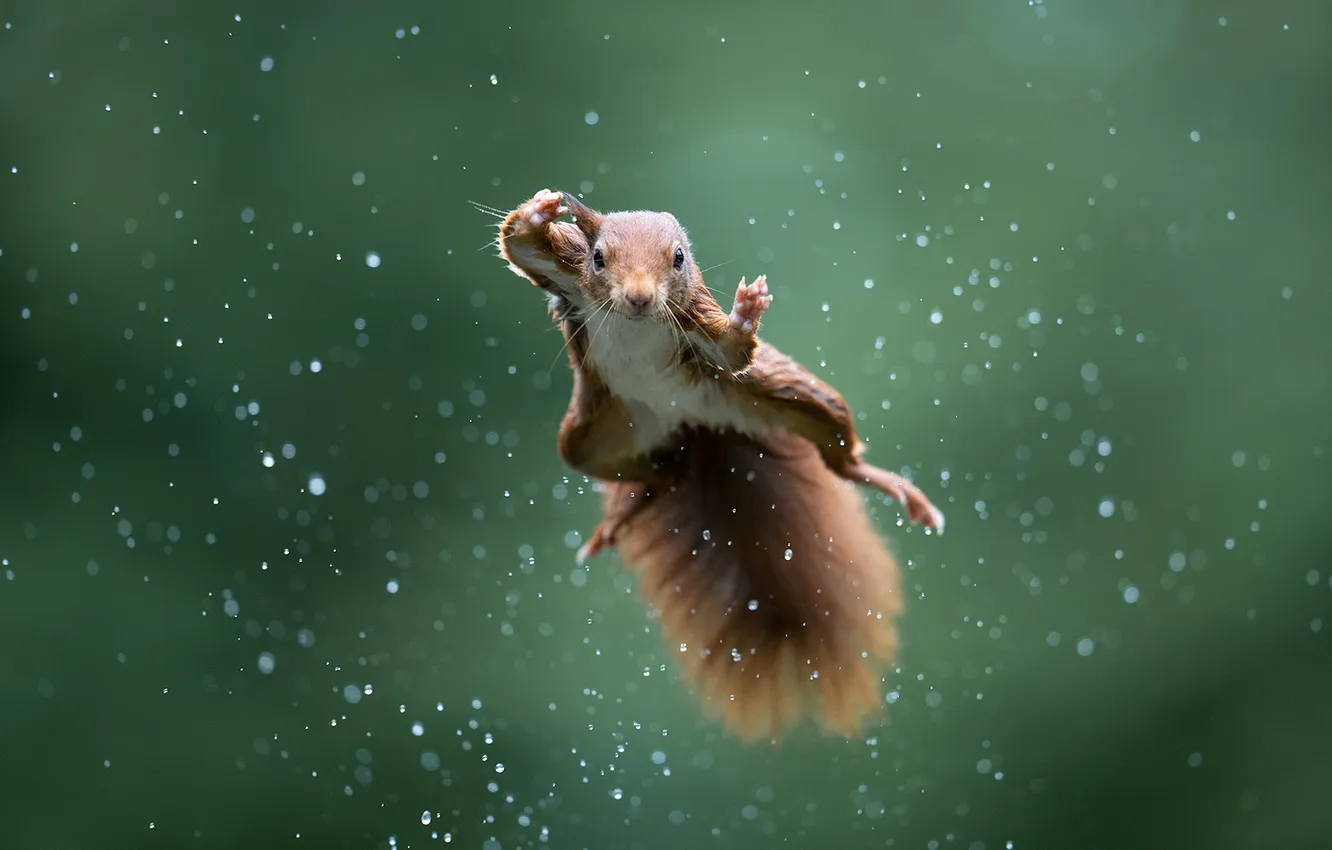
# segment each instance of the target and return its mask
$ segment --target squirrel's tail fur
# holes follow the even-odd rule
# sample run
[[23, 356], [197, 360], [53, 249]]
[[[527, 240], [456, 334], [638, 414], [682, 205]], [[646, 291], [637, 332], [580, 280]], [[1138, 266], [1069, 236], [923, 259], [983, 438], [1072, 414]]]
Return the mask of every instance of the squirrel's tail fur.
[[759, 440], [736, 432], [693, 429], [683, 432], [660, 462], [671, 467], [673, 486], [656, 488], [649, 494], [625, 484], [608, 486], [603, 497], [609, 514], [625, 499], [647, 499], [617, 528], [614, 544], [626, 564], [637, 573], [641, 591], [657, 614], [686, 680], [699, 690], [706, 708], [742, 739], [769, 738], [792, 723], [811, 716], [830, 732], [852, 735], [883, 705], [882, 671], [896, 650], [895, 618], [902, 608], [897, 564], [875, 529], [855, 485], [832, 474], [813, 445], [800, 438], [779, 433]]

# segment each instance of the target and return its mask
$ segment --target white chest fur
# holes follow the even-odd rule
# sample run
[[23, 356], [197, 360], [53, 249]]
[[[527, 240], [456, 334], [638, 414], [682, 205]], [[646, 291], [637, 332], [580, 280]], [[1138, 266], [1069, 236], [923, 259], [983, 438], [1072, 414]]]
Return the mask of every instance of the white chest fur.
[[659, 446], [673, 431], [685, 424], [734, 429], [758, 434], [765, 430], [761, 422], [748, 420], [737, 406], [728, 402], [716, 380], [689, 381], [674, 367], [677, 344], [674, 330], [656, 321], [637, 321], [621, 318], [612, 314], [602, 323], [600, 318], [592, 318], [584, 332], [591, 334], [587, 356], [611, 391], [629, 406], [636, 434], [636, 446], [643, 451]]

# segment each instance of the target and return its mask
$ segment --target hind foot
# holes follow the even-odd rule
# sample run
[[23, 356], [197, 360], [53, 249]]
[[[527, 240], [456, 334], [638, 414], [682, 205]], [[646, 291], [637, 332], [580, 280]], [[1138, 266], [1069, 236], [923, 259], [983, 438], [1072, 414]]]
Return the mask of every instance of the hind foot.
[[584, 565], [587, 560], [597, 555], [607, 546], [613, 546], [615, 526], [605, 520], [594, 529], [589, 538], [579, 549], [576, 555], [576, 563], [580, 566]]
[[945, 521], [943, 514], [916, 485], [902, 476], [859, 461], [847, 470], [846, 477], [850, 480], [869, 485], [891, 497], [906, 507], [908, 516], [912, 523], [932, 528], [939, 534], [943, 534]]
[[618, 534], [626, 522], [645, 507], [652, 494], [651, 490], [638, 491], [627, 487], [614, 505], [608, 508], [604, 519], [598, 524], [582, 547], [577, 551], [576, 560], [581, 567], [587, 559], [595, 556], [605, 548], [614, 546]]

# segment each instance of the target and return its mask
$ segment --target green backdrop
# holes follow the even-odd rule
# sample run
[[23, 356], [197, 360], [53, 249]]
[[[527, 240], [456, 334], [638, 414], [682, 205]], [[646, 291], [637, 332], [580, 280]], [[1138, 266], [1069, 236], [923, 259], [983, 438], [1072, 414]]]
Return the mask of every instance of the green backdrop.
[[[885, 3], [186, 3], [55, 0], [12, 3], [0, 11], [0, 826], [3, 847], [656, 848], [1326, 848], [1332, 840], [1332, 628], [1329, 230], [1332, 6], [1318, 2], [892, 0]], [[540, 295], [494, 257], [492, 220], [467, 202], [509, 209], [543, 186], [581, 192], [593, 207], [670, 209], [689, 229], [714, 291], [766, 272], [776, 297], [763, 333], [847, 394], [876, 463], [909, 472], [949, 515], [943, 539], [899, 528], [897, 512], [876, 502], [877, 522], [900, 551], [909, 596], [899, 668], [886, 678], [885, 724], [848, 743], [802, 730], [776, 746], [742, 747], [701, 720], [663, 642], [613, 555], [576, 569], [572, 553], [599, 516], [595, 498], [554, 453], [571, 379]]]

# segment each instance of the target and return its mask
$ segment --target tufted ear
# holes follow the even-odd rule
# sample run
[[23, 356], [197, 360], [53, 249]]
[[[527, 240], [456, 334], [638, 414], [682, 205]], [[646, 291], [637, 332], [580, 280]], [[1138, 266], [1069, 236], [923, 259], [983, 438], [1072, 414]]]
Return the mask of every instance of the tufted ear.
[[564, 205], [570, 210], [574, 218], [574, 222], [587, 238], [589, 244], [595, 242], [601, 228], [604, 218], [601, 213], [591, 209], [570, 193], [562, 192]]

